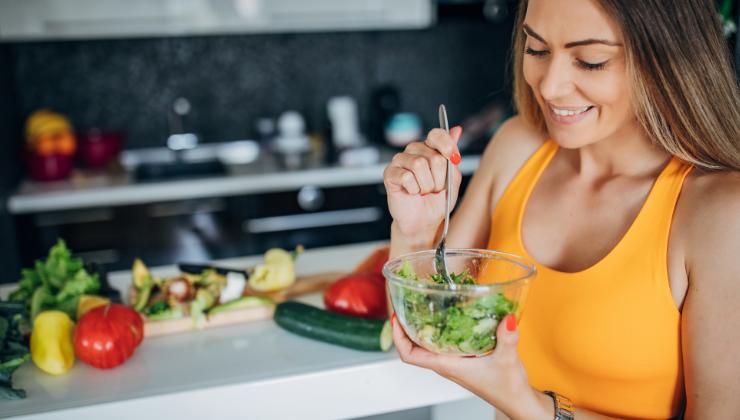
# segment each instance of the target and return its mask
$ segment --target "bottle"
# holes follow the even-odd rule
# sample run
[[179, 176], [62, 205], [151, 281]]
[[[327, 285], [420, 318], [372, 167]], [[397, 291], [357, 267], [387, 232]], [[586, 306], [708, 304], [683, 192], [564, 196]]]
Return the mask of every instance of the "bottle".
[[305, 133], [305, 121], [299, 112], [290, 110], [283, 113], [278, 119], [278, 134], [273, 143], [273, 148], [277, 155], [282, 158], [282, 162], [287, 169], [297, 169], [305, 166], [307, 158], [310, 153], [310, 142], [308, 137]]

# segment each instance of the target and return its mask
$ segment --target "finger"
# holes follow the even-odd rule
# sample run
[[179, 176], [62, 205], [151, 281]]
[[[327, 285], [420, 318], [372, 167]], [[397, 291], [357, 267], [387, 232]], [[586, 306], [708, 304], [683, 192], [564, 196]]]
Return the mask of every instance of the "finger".
[[406, 363], [425, 368], [436, 370], [435, 358], [440, 357], [414, 344], [404, 331], [395, 315], [391, 320], [394, 344], [401, 359]]
[[455, 143], [456, 144], [458, 143], [463, 131], [463, 127], [458, 125], [450, 129], [450, 135]]
[[420, 188], [413, 173], [401, 167], [390, 165], [385, 169], [384, 183], [388, 192], [396, 192], [404, 190], [411, 195], [416, 195], [420, 193]]
[[460, 154], [456, 142], [462, 130], [455, 128], [455, 134], [457, 134], [457, 138], [455, 139], [443, 129], [434, 129], [430, 131], [424, 143], [428, 146], [440, 152], [445, 158], [450, 160], [454, 164], [458, 164], [460, 160]]
[[427, 194], [435, 190], [435, 181], [430, 166], [430, 162], [427, 156], [420, 154], [406, 153], [402, 153], [393, 158], [393, 164], [399, 166], [413, 173], [419, 188], [420, 194]]
[[407, 153], [423, 156], [427, 158], [434, 183], [434, 187], [432, 191], [436, 193], [442, 191], [446, 188], [446, 171], [447, 159], [436, 150], [429, 147], [424, 142], [417, 142], [409, 145], [406, 149]]
[[509, 362], [513, 362], [518, 358], [517, 345], [519, 336], [517, 328], [517, 320], [515, 314], [509, 314], [499, 324], [497, 328], [497, 338], [496, 347], [493, 354], [502, 361]]

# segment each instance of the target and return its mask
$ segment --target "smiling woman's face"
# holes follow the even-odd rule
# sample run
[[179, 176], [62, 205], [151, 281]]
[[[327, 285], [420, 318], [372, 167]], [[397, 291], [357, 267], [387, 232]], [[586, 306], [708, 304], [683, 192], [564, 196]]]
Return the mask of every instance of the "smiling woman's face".
[[592, 0], [530, 0], [522, 29], [526, 35], [523, 65], [524, 78], [533, 91], [543, 114], [550, 136], [564, 148], [578, 148], [612, 136], [626, 129], [639, 127], [631, 105], [630, 92], [625, 62], [625, 53], [619, 28]]

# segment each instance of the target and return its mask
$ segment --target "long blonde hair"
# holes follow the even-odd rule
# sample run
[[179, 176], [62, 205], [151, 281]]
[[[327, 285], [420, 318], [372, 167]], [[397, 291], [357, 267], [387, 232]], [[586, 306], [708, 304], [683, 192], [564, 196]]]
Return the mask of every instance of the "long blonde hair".
[[[670, 153], [700, 168], [707, 170], [740, 170], [740, 94], [731, 63], [729, 48], [722, 35], [713, 0], [595, 0], [618, 23], [623, 33], [628, 73], [633, 90], [633, 103], [637, 118], [650, 138]], [[522, 70], [525, 39], [522, 29], [528, 1], [522, 0], [517, 15], [513, 51], [514, 73], [514, 101], [519, 114], [530, 123], [545, 131], [544, 118], [532, 91], [524, 79]]]

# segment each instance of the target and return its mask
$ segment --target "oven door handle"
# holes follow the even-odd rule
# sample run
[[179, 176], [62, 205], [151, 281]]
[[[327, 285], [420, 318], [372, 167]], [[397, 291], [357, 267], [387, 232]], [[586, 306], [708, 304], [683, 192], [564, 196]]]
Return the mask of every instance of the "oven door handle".
[[381, 220], [383, 216], [383, 210], [378, 207], [364, 207], [362, 208], [328, 211], [321, 212], [268, 217], [245, 220], [242, 225], [244, 232], [252, 234], [278, 232], [311, 228], [336, 226], [365, 223], [371, 223]]

